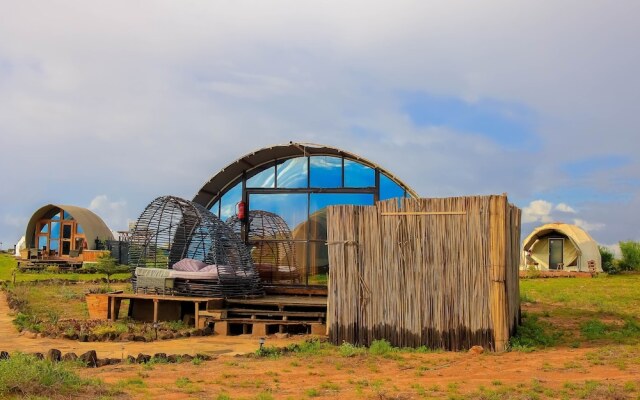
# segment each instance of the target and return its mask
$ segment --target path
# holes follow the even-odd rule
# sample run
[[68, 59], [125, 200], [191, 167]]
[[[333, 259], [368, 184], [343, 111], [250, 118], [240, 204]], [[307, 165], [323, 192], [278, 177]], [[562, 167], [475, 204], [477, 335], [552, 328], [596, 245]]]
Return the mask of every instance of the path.
[[[235, 336], [227, 337], [217, 336], [184, 338], [171, 340], [165, 340], [147, 343], [143, 342], [81, 342], [64, 339], [39, 338], [31, 339], [21, 335], [12, 323], [13, 317], [13, 312], [9, 307], [4, 292], [0, 292], [0, 351], [7, 351], [11, 353], [18, 351], [29, 353], [40, 352], [44, 353], [53, 348], [60, 350], [63, 354], [67, 352], [74, 352], [78, 355], [89, 350], [96, 350], [99, 357], [121, 358], [128, 355], [164, 353], [171, 354], [190, 354], [201, 353], [211, 355], [233, 355], [253, 352], [259, 347], [258, 338], [247, 336]], [[295, 339], [273, 339], [269, 338], [266, 345], [283, 346], [290, 344]]]

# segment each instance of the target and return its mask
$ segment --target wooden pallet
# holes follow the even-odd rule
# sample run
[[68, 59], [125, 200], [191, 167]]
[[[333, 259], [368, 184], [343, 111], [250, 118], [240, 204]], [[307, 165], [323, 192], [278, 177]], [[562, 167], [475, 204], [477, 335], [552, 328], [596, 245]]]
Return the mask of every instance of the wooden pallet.
[[243, 334], [250, 334], [253, 336], [264, 336], [268, 335], [272, 327], [277, 327], [279, 333], [284, 333], [286, 326], [303, 326], [308, 327], [308, 333], [316, 335], [326, 335], [326, 325], [322, 322], [279, 320], [263, 320], [236, 318], [227, 318], [225, 319], [211, 319], [207, 322], [214, 322], [214, 333], [218, 335], [227, 336], [231, 335], [231, 327], [241, 325]]

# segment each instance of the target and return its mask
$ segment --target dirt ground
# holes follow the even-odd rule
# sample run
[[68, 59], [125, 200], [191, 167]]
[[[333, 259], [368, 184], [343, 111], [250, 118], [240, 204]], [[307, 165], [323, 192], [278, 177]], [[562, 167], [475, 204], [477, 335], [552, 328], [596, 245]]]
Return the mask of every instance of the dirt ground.
[[[99, 378], [116, 388], [115, 397], [132, 398], [206, 399], [229, 398], [341, 398], [409, 399], [414, 398], [490, 398], [482, 395], [487, 391], [502, 392], [504, 398], [637, 398], [640, 385], [640, 364], [634, 361], [629, 363], [594, 361], [593, 354], [598, 348], [558, 348], [528, 353], [517, 352], [476, 354], [457, 352], [427, 353], [399, 353], [389, 357], [365, 355], [345, 358], [334, 351], [324, 355], [289, 355], [276, 358], [261, 358], [249, 357], [258, 347], [258, 339], [250, 337], [204, 337], [145, 343], [82, 343], [74, 341], [21, 337], [13, 326], [5, 297], [0, 295], [0, 351], [45, 352], [51, 348], [79, 353], [94, 348], [100, 357], [122, 357], [129, 354], [165, 352], [183, 354], [204, 353], [217, 356], [215, 360], [196, 364], [119, 365], [79, 371], [83, 376]], [[582, 396], [571, 387], [583, 385], [590, 380], [616, 390], [610, 397], [611, 389], [602, 396], [598, 394]], [[305, 338], [298, 337], [286, 339], [267, 338], [267, 346], [285, 346]]]

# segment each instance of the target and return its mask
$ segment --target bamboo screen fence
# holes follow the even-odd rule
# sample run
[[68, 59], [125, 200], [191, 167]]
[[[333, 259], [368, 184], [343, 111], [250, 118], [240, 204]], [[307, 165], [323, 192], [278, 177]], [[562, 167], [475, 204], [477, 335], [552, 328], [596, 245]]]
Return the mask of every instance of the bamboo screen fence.
[[520, 309], [518, 275], [520, 236], [520, 209], [508, 203], [506, 195], [429, 199], [405, 199], [380, 202], [373, 206], [333, 206], [328, 208], [328, 235], [329, 257], [328, 312], [329, 338], [335, 344], [348, 343], [366, 345], [377, 339], [386, 339], [396, 346], [405, 347], [425, 346], [450, 350], [459, 350], [478, 345], [498, 351], [504, 350], [518, 322]]

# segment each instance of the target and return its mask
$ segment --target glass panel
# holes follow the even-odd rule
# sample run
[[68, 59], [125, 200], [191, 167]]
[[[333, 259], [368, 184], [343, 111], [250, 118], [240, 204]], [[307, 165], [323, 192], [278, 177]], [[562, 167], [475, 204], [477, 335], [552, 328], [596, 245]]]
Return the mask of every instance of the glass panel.
[[63, 226], [62, 237], [65, 239], [71, 239], [72, 230], [72, 226], [69, 224], [64, 224]]
[[50, 218], [53, 220], [60, 220], [60, 215], [61, 214], [57, 213]]
[[305, 222], [307, 218], [307, 211], [308, 207], [307, 200], [307, 194], [250, 194], [249, 204], [250, 210], [262, 210], [274, 213], [284, 219], [292, 233], [294, 239], [303, 239], [306, 237], [305, 232]]
[[300, 157], [298, 158], [289, 159], [277, 165], [277, 188], [307, 188], [308, 165], [307, 163], [308, 157]]
[[375, 187], [375, 170], [358, 162], [345, 159], [344, 164], [345, 183], [345, 187]]
[[58, 240], [50, 240], [50, 250], [53, 251], [57, 251], [59, 247]]
[[73, 218], [67, 211], [63, 211], [63, 219], [66, 220], [73, 220]]
[[247, 188], [275, 188], [275, 167], [273, 166], [268, 168], [263, 171], [258, 173], [251, 178], [247, 179]]
[[41, 228], [40, 233], [48, 233], [48, 229], [49, 227], [48, 223], [45, 223]]
[[404, 189], [397, 184], [388, 177], [381, 173], [380, 178], [380, 200], [384, 200], [392, 198], [404, 197], [405, 193]]
[[325, 240], [327, 236], [326, 223], [326, 207], [330, 205], [339, 205], [343, 204], [354, 205], [374, 205], [374, 194], [359, 194], [343, 193], [339, 194], [333, 193], [311, 193], [309, 225], [310, 239]]
[[71, 244], [71, 242], [69, 241], [62, 241], [62, 254], [65, 255], [69, 255]]
[[47, 237], [45, 236], [39, 236], [38, 239], [38, 249], [42, 249], [46, 247], [47, 245]]
[[76, 233], [81, 234], [85, 233], [84, 232], [84, 231], [81, 225], [79, 224], [77, 224], [76, 227]]
[[342, 159], [337, 157], [325, 156], [314, 156], [310, 158], [310, 186], [316, 188], [337, 188], [342, 186]]
[[308, 285], [327, 285], [328, 269], [328, 248], [325, 243], [311, 242], [308, 245], [308, 249], [310, 258], [309, 273]]
[[232, 188], [223, 195], [220, 201], [221, 203], [220, 218], [224, 221], [230, 217], [236, 214], [236, 207], [237, 203], [241, 201], [242, 197], [242, 182], [239, 182]]
[[279, 283], [286, 284], [284, 283], [297, 284], [304, 283], [304, 276], [301, 272], [295, 256], [294, 243], [290, 242], [261, 241], [256, 243], [251, 249], [252, 258], [262, 280], [266, 282]]
[[211, 206], [210, 210], [214, 215], [219, 216], [219, 208], [220, 202], [218, 201]]
[[58, 222], [51, 222], [51, 231], [50, 236], [52, 239], [56, 239], [59, 238], [60, 232], [60, 223]]

